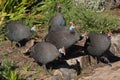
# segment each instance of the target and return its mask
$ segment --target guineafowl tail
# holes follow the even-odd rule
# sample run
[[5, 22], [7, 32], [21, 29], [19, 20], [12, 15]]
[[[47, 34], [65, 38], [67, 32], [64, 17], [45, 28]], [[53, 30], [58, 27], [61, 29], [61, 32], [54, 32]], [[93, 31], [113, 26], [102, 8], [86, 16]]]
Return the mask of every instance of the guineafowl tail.
[[22, 48], [23, 45], [24, 47], [25, 45], [29, 40], [30, 39], [28, 39], [24, 39], [20, 41], [19, 42]]

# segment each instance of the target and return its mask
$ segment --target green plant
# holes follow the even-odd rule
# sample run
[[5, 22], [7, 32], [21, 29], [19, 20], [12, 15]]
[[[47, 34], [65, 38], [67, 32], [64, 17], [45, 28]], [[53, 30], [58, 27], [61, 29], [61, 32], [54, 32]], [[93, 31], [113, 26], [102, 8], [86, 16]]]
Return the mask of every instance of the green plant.
[[80, 27], [79, 31], [85, 31], [90, 32], [91, 31], [98, 32], [102, 32], [107, 33], [105, 32], [111, 31], [117, 27], [119, 26], [117, 25], [120, 25], [119, 21], [120, 21], [119, 19], [114, 16], [112, 16], [103, 12], [99, 13], [95, 12], [94, 10], [88, 9], [87, 9], [83, 6], [81, 7], [77, 7], [76, 11], [79, 11], [81, 13], [77, 14], [76, 12], [76, 14], [80, 21]]
[[104, 12], [99, 13], [91, 9], [87, 9], [85, 5], [84, 7], [84, 4], [75, 5], [73, 1], [69, 0], [65, 1], [66, 0], [60, 0], [58, 1], [54, 0], [48, 1], [50, 0], [45, 0], [40, 3], [41, 5], [41, 7], [37, 7], [36, 10], [41, 12], [42, 17], [41, 17], [40, 21], [47, 25], [48, 25], [49, 19], [53, 16], [57, 14], [57, 4], [60, 2], [62, 5], [62, 13], [65, 18], [67, 22], [67, 24], [68, 26], [70, 21], [76, 22], [74, 23], [80, 25], [79, 31], [81, 32], [81, 31], [85, 32], [84, 31], [90, 32], [91, 31], [99, 32], [103, 32], [105, 33], [116, 28], [117, 26], [118, 28], [119, 23], [119, 19]]
[[3, 0], [0, 2], [1, 4], [0, 5], [0, 9], [1, 13], [4, 17], [8, 17], [9, 20], [15, 20], [22, 19], [20, 18], [26, 17], [27, 10], [28, 11], [29, 11], [28, 7], [32, 5], [30, 4], [32, 4], [36, 1], [28, 0]]
[[62, 7], [62, 13], [66, 20], [68, 26], [70, 21], [72, 21], [76, 24], [81, 26], [80, 27], [79, 31], [85, 31], [87, 30], [88, 32], [91, 31], [108, 32], [106, 31], [112, 30], [118, 26], [119, 21], [118, 19], [103, 12], [102, 13], [98, 13], [93, 10], [89, 9], [88, 9], [83, 5], [85, 4], [77, 4], [77, 5], [72, 1], [74, 0], [33, 0], [35, 1], [31, 0], [1, 0], [0, 3], [0, 31], [1, 29], [0, 36], [0, 41], [4, 40], [5, 32], [6, 32], [5, 29], [6, 23], [11, 20], [17, 20], [21, 21], [30, 27], [36, 26], [41, 28], [38, 29], [45, 28], [47, 28], [49, 20], [52, 16], [57, 15], [57, 4], [60, 3], [61, 3]]
[[16, 63], [12, 62], [4, 61], [4, 63], [3, 61], [1, 65], [2, 69], [0, 71], [0, 76], [1, 80], [21, 80], [22, 79], [22, 75], [20, 73], [19, 75], [17, 71], [12, 69], [15, 64]]
[[2, 54], [4, 55], [0, 55], [0, 58], [4, 59], [8, 57], [8, 54]]
[[24, 65], [23, 70], [27, 72], [28, 70], [29, 72], [30, 67], [29, 66], [25, 66]]

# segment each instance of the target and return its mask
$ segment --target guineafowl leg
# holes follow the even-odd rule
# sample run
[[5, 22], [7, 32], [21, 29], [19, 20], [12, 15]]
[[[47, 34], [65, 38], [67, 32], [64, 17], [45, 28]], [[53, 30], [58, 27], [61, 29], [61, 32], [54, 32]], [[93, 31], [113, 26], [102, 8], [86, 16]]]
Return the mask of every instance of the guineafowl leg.
[[16, 42], [12, 41], [11, 44], [11, 48], [13, 48], [14, 50]]
[[91, 64], [91, 58], [89, 54], [88, 56], [88, 62], [90, 66]]
[[11, 48], [13, 48], [14, 49], [16, 44], [19, 46], [17, 47], [21, 47], [20, 43], [13, 41], [11, 43]]
[[45, 64], [44, 63], [43, 67], [48, 75], [52, 76], [52, 75], [47, 69]]
[[11, 45], [11, 49], [14, 45], [13, 44], [14, 42], [12, 40]]
[[97, 61], [97, 63], [98, 65], [100, 61], [100, 57], [95, 57]]

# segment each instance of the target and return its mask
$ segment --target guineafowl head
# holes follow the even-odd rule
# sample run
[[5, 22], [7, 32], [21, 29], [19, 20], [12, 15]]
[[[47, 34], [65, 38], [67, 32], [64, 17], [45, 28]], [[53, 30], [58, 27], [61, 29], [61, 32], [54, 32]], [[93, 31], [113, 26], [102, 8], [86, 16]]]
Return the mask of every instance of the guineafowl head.
[[111, 31], [108, 32], [108, 37], [111, 37], [113, 35]]
[[75, 29], [76, 29], [76, 27], [74, 23], [72, 22], [70, 22], [70, 25], [69, 30], [71, 31]]
[[63, 47], [58, 50], [59, 52], [60, 53], [64, 55], [66, 55], [65, 48], [66, 47]]
[[32, 26], [30, 30], [32, 37], [36, 35], [38, 30], [39, 29], [35, 26], [33, 26], [33, 28]]
[[30, 29], [32, 33], [33, 32], [34, 32], [38, 30], [36, 26], [34, 26]]
[[70, 25], [74, 25], [73, 26], [75, 25], [74, 22], [72, 22], [71, 20]]
[[61, 13], [61, 3], [58, 3], [58, 12]]
[[111, 36], [113, 35], [111, 31], [109, 31], [107, 35], [107, 38], [110, 42], [111, 40]]
[[80, 40], [84, 38], [87, 39], [88, 39], [88, 33], [86, 32], [80, 35]]

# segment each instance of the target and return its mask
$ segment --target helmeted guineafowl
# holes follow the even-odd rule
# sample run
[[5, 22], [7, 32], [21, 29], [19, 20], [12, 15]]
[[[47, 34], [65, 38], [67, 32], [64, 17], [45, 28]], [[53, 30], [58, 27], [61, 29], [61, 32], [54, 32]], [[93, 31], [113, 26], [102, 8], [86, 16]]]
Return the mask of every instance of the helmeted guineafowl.
[[66, 48], [68, 48], [75, 43], [80, 39], [80, 36], [76, 30], [72, 30], [72, 31], [65, 27], [64, 28], [60, 28], [60, 29], [56, 31], [52, 31], [47, 34], [45, 38], [45, 41], [48, 42], [49, 42], [55, 45], [58, 49], [64, 46], [66, 50]]
[[53, 31], [57, 29], [55, 28], [58, 28], [66, 26], [66, 21], [62, 14], [61, 13], [61, 4], [59, 2], [58, 7], [58, 14], [57, 15], [52, 17], [49, 21], [49, 31]]
[[[8, 23], [7, 27], [6, 31], [7, 29], [7, 31], [6, 35], [11, 42], [25, 42], [29, 39], [32, 34], [34, 30], [32, 31], [29, 27], [22, 23], [17, 21], [12, 21]], [[32, 29], [33, 29], [33, 28], [32, 27]], [[20, 44], [20, 46], [21, 46], [21, 45]]]
[[30, 51], [31, 58], [32, 56], [34, 58], [36, 62], [41, 63], [42, 63], [44, 68], [47, 72], [49, 74], [51, 74], [47, 71], [46, 67], [46, 64], [50, 62], [51, 62], [59, 57], [61, 57], [61, 53], [63, 53], [65, 56], [65, 52], [64, 47], [63, 47], [58, 50], [53, 44], [46, 42], [40, 42], [36, 43], [31, 49], [31, 53]]
[[[85, 46], [85, 51], [87, 54], [92, 56], [96, 58], [97, 59], [97, 63], [99, 63], [99, 61], [100, 61], [104, 58], [102, 58], [106, 52], [107, 51], [109, 50], [111, 42], [110, 36], [100, 33], [90, 32], [87, 37], [87, 38], [84, 48]], [[106, 61], [105, 63], [110, 65], [109, 62], [110, 61]]]

